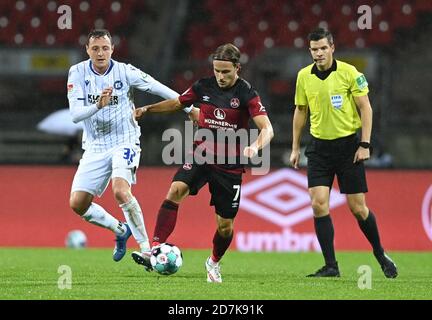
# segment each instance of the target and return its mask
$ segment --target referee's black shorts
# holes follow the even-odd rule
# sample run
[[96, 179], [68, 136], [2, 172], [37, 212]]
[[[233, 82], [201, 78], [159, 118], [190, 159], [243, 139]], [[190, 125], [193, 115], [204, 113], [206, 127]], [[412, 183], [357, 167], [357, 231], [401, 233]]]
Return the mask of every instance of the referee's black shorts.
[[353, 163], [355, 152], [357, 151], [359, 141], [356, 135], [354, 134], [349, 136], [333, 140], [324, 140], [312, 137], [312, 140], [306, 148], [305, 153], [308, 159], [307, 173], [308, 177], [308, 187], [325, 186], [332, 187], [335, 174], [338, 180], [339, 186], [341, 193], [348, 194], [364, 193], [368, 191], [365, 170], [363, 162], [359, 162]]
[[242, 174], [240, 173], [233, 173], [227, 172], [214, 168], [214, 166], [207, 164], [197, 165], [199, 164], [186, 164], [180, 167], [174, 176], [172, 181], [182, 181], [188, 185], [190, 195], [196, 195], [201, 188], [208, 182], [211, 198], [210, 205], [215, 207], [216, 213], [220, 216], [227, 219], [233, 219], [237, 214], [239, 208], [241, 192]]

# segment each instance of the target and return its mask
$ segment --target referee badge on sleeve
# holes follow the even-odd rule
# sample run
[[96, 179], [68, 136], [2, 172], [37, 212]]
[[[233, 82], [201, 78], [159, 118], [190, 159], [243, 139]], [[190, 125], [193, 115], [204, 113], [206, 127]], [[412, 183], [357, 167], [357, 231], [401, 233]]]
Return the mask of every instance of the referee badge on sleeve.
[[360, 76], [356, 78], [356, 82], [359, 89], [362, 90], [366, 87], [368, 86], [367, 80], [366, 79], [364, 75], [360, 75]]
[[343, 103], [343, 97], [340, 95], [332, 95], [331, 98], [331, 102], [334, 108], [339, 109], [342, 107]]

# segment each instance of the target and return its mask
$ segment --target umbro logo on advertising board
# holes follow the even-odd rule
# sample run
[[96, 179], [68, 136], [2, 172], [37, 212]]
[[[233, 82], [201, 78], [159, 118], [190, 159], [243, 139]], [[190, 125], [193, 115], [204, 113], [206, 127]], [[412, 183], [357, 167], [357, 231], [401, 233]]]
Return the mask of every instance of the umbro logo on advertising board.
[[[292, 227], [305, 221], [313, 218], [313, 212], [311, 207], [307, 184], [307, 176], [291, 169], [281, 169], [243, 185], [240, 206], [241, 209], [247, 212], [282, 228], [281, 232], [277, 233], [265, 232], [237, 232], [236, 241], [237, 248], [242, 251], [319, 251], [320, 248], [314, 232], [307, 232], [297, 233], [292, 230]], [[333, 187], [330, 198], [330, 210], [342, 205], [346, 202], [345, 196], [340, 193], [336, 188]]]

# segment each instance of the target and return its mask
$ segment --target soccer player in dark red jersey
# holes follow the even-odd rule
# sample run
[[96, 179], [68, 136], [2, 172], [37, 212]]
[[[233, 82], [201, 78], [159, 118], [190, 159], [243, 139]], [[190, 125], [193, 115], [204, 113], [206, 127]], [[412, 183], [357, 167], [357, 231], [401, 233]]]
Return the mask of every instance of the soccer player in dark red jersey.
[[[213, 248], [211, 256], [206, 260], [207, 282], [222, 283], [219, 262], [228, 248], [233, 238], [233, 222], [238, 211], [240, 199], [240, 191], [244, 166], [240, 161], [241, 157], [252, 158], [273, 139], [273, 129], [264, 107], [256, 90], [246, 81], [239, 77], [240, 63], [240, 50], [232, 44], [225, 44], [218, 47], [212, 56], [214, 76], [202, 79], [194, 83], [187, 91], [177, 98], [142, 107], [135, 110], [135, 117], [138, 121], [145, 113], [169, 112], [182, 109], [192, 104], [200, 106], [199, 110], [194, 110], [196, 116], [199, 129], [207, 129], [216, 134], [221, 130], [235, 133], [239, 131], [248, 129], [249, 118], [253, 120], [259, 130], [258, 138], [254, 142], [240, 150], [241, 146], [238, 141], [230, 142], [225, 140], [213, 142], [196, 138], [194, 142], [194, 159], [208, 159], [209, 154], [220, 160], [218, 156], [222, 151], [235, 158], [236, 162], [218, 161], [185, 163], [176, 173], [166, 198], [159, 211], [153, 238], [153, 246], [165, 242], [174, 229], [176, 222], [179, 203], [189, 195], [195, 195], [208, 182], [211, 195], [211, 205], [215, 207], [217, 226], [213, 239]], [[143, 264], [149, 270], [148, 256], [135, 251], [132, 255], [136, 263]], [[222, 157], [223, 161], [228, 158]]]

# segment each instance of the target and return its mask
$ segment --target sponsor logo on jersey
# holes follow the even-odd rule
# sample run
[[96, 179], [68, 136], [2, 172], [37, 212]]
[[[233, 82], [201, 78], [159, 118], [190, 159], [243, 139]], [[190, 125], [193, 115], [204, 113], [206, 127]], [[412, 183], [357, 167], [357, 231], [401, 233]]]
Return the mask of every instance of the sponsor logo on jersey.
[[208, 125], [208, 128], [215, 129], [223, 128], [224, 129], [229, 128], [233, 129], [237, 129], [238, 125], [236, 124], [232, 124], [226, 121], [220, 121], [212, 119], [206, 119], [205, 118], [204, 123]]
[[340, 95], [332, 95], [331, 98], [331, 102], [334, 108], [339, 109], [342, 107], [343, 103], [343, 97]]
[[[89, 104], [94, 104], [98, 102], [100, 98], [100, 95], [90, 94], [88, 94], [87, 99]], [[109, 105], [117, 105], [119, 104], [119, 100], [118, 96], [111, 96], [110, 99]]]
[[85, 80], [85, 84], [87, 87], [90, 82], [90, 80]]
[[226, 117], [226, 113], [222, 109], [216, 108], [214, 111], [214, 115], [216, 118], [216, 119], [220, 120], [224, 120]]
[[114, 82], [114, 88], [118, 90], [120, 90], [123, 86], [123, 85], [122, 81], [118, 80]]
[[210, 97], [208, 96], [203, 96], [203, 98], [202, 98], [204, 102], [206, 102], [210, 101]]
[[261, 102], [258, 103], [260, 106], [259, 112], [266, 112], [266, 108], [263, 106]]
[[240, 100], [237, 98], [232, 98], [230, 102], [230, 106], [233, 108], [238, 108], [240, 105]]

